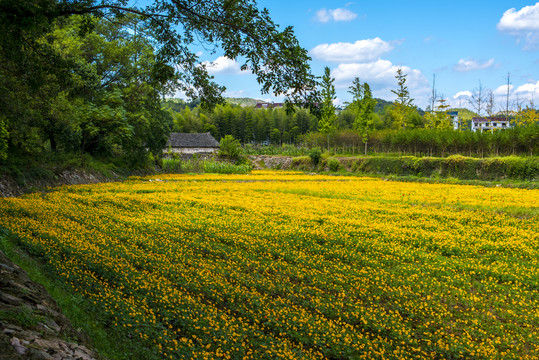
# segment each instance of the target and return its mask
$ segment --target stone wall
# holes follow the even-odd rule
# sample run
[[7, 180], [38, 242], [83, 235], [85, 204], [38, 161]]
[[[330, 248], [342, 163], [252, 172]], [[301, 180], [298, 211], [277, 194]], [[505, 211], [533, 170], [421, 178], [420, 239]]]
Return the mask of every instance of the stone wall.
[[16, 360], [21, 359], [34, 360], [38, 359], [55, 360], [73, 359], [80, 360], [92, 360], [97, 359], [96, 353], [86, 347], [83, 343], [89, 343], [87, 336], [75, 330], [43, 286], [32, 281], [22, 269], [12, 262], [0, 251], [0, 360]]

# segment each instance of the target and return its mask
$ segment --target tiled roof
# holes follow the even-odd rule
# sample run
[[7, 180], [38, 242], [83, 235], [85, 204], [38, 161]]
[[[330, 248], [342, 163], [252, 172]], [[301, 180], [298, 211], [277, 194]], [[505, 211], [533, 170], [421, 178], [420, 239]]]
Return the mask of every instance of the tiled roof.
[[219, 142], [208, 132], [206, 133], [171, 133], [167, 142], [167, 147], [169, 146], [177, 148], [215, 148], [219, 147]]

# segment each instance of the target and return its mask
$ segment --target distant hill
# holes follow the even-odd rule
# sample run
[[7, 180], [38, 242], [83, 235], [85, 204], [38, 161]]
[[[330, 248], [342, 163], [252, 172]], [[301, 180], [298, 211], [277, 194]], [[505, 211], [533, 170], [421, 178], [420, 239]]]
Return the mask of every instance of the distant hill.
[[466, 120], [470, 120], [474, 117], [478, 117], [477, 113], [474, 112], [466, 108], [451, 108], [447, 110], [450, 112], [452, 112], [457, 111], [458, 113], [459, 118]]
[[190, 101], [186, 101], [182, 99], [176, 98], [170, 98], [163, 101], [162, 106], [166, 109], [171, 109], [175, 112], [180, 112], [186, 108], [184, 107], [189, 107], [191, 110], [195, 108], [200, 104], [200, 100]]
[[264, 102], [264, 100], [248, 98], [227, 98], [229, 97], [225, 98], [226, 102], [231, 103], [229, 104], [237, 105], [243, 107], [255, 107], [255, 105], [259, 102]]
[[[164, 108], [170, 108], [177, 112], [182, 111], [186, 107], [192, 109], [196, 107], [200, 104], [200, 100], [191, 101], [187, 101], [183, 99], [175, 98], [168, 98], [163, 103]], [[245, 98], [228, 98], [228, 97], [224, 99], [228, 104], [244, 107], [254, 107], [258, 102], [262, 102], [264, 101], [259, 99]]]
[[393, 105], [393, 102], [392, 102], [378, 98], [374, 98], [377, 102], [375, 108], [375, 113], [382, 113], [386, 106], [390, 106]]
[[[165, 100], [163, 104], [166, 108], [171, 108], [175, 111], [179, 111], [183, 110], [186, 106], [192, 109], [200, 104], [199, 100], [191, 102], [188, 102], [182, 99], [175, 98], [171, 98]], [[228, 104], [244, 107], [255, 107], [256, 103], [263, 102], [265, 100], [243, 97], [245, 98], [240, 98], [226, 97], [225, 100]], [[382, 113], [387, 106], [393, 105], [393, 102], [378, 98], [374, 98], [377, 102], [375, 109], [375, 113]], [[424, 114], [424, 110], [418, 108], [418, 112], [423, 116]], [[463, 110], [468, 111], [470, 110], [464, 109], [460, 109]]]
[[[375, 113], [376, 113], [380, 114], [384, 112], [384, 110], [387, 106], [391, 106], [395, 103], [393, 102], [378, 98], [376, 98], [374, 99], [378, 102], [377, 103], [375, 107]], [[422, 116], [424, 116], [425, 112], [423, 109], [419, 108], [417, 108], [417, 112]]]

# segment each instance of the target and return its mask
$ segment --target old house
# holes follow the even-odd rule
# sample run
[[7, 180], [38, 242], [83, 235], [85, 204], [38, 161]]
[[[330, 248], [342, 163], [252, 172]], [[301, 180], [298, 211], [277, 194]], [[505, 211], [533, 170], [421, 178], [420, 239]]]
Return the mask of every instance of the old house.
[[165, 152], [183, 154], [210, 154], [216, 152], [220, 147], [219, 142], [208, 132], [206, 133], [171, 133], [167, 142]]

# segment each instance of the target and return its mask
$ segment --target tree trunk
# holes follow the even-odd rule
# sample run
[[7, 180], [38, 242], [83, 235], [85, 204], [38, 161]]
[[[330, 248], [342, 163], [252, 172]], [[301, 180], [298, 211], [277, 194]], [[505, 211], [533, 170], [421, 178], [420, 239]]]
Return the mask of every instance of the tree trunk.
[[48, 131], [48, 135], [50, 143], [51, 149], [52, 151], [56, 151], [57, 149], [57, 143], [54, 136], [54, 132], [52, 131]]

